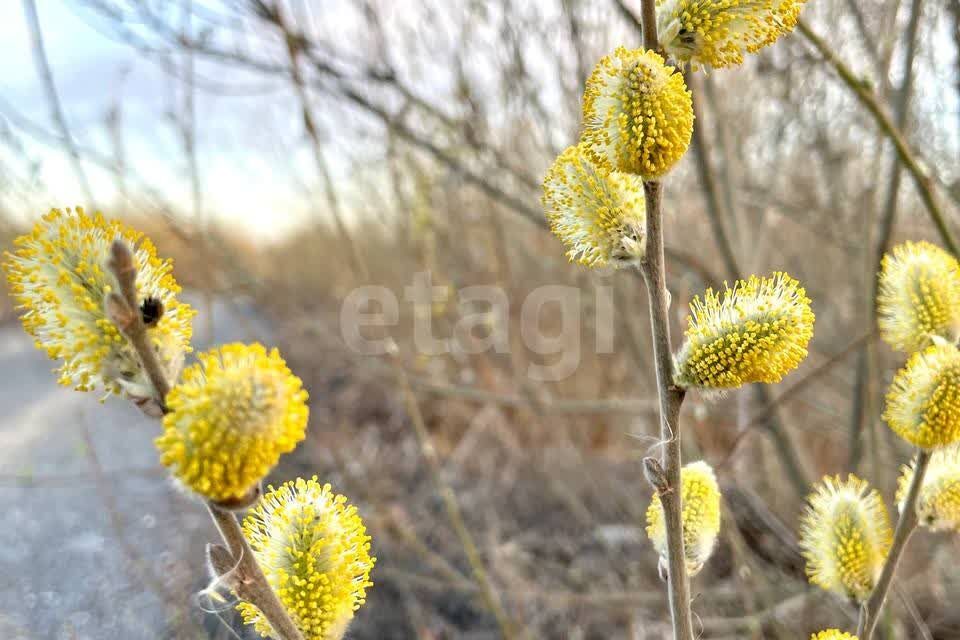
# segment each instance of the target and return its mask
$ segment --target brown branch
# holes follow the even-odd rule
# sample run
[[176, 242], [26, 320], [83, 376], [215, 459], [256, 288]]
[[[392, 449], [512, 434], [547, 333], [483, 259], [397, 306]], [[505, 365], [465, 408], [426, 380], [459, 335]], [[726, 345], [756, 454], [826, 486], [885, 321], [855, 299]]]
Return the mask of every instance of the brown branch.
[[686, 391], [673, 383], [673, 362], [667, 311], [668, 306], [665, 279], [661, 201], [661, 183], [653, 181], [644, 182], [647, 220], [647, 250], [640, 267], [647, 290], [660, 410], [660, 434], [662, 449], [659, 473], [653, 475], [660, 478], [654, 487], [660, 495], [667, 538], [667, 564], [670, 607], [675, 640], [694, 640], [691, 611], [690, 587], [685, 562], [682, 517], [681, 490], [681, 435], [679, 423], [679, 413]]
[[861, 609], [857, 634], [859, 640], [871, 640], [878, 621], [899, 562], [910, 538], [919, 523], [916, 508], [918, 499], [931, 456], [930, 452], [920, 450], [914, 466], [914, 475], [896, 527], [892, 544], [880, 576], [868, 600]]
[[213, 520], [233, 559], [233, 572], [230, 582], [239, 597], [256, 605], [278, 635], [283, 640], [303, 640], [304, 637], [296, 626], [267, 580], [256, 560], [235, 514], [208, 501], [206, 505]]
[[880, 129], [893, 143], [899, 160], [912, 177], [922, 201], [937, 229], [942, 241], [955, 256], [960, 256], [960, 248], [947, 224], [945, 214], [940, 205], [934, 192], [933, 183], [920, 164], [915, 154], [908, 144], [899, 128], [895, 125], [878, 100], [874, 92], [834, 53], [825, 40], [811, 30], [804, 21], [799, 21], [797, 28], [834, 69], [840, 78], [854, 94], [871, 115]]
[[859, 336], [840, 351], [827, 359], [762, 408], [740, 431], [723, 461], [716, 465], [718, 470], [726, 467], [734, 458], [738, 452], [739, 447], [753, 429], [763, 423], [775, 412], [776, 408], [784, 404], [813, 382], [827, 373], [844, 360], [851, 353], [859, 348], [875, 336], [875, 332], [872, 331]]
[[106, 302], [110, 318], [129, 341], [138, 355], [142, 365], [154, 389], [155, 395], [154, 399], [161, 409], [165, 412], [165, 398], [170, 389], [166, 374], [150, 339], [140, 311], [140, 304], [136, 290], [137, 269], [132, 249], [126, 241], [116, 239], [111, 246], [111, 253], [109, 265], [119, 284], [119, 293], [114, 292], [109, 295]]

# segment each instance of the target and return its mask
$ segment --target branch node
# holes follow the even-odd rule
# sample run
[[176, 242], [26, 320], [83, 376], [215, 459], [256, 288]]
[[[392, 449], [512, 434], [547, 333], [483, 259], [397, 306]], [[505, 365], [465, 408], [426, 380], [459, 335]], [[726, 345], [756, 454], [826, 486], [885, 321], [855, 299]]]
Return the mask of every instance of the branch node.
[[661, 496], [670, 493], [672, 489], [666, 477], [665, 471], [660, 463], [656, 458], [647, 456], [643, 460], [643, 466], [645, 478], [657, 492]]

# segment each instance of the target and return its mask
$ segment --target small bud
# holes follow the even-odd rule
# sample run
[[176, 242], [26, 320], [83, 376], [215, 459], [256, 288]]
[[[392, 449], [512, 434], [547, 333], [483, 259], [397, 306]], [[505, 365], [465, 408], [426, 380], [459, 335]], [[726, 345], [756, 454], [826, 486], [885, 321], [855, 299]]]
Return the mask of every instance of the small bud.
[[108, 318], [121, 332], [126, 333], [132, 328], [136, 320], [135, 314], [130, 308], [125, 299], [117, 291], [111, 291], [105, 297], [105, 312]]
[[125, 240], [118, 238], [111, 243], [110, 250], [110, 258], [108, 263], [108, 267], [115, 276], [123, 293], [135, 291], [135, 282], [137, 274], [136, 263], [129, 243]]
[[656, 458], [650, 457], [644, 457], [643, 464], [644, 474], [647, 480], [658, 494], [665, 494], [669, 489], [669, 485], [665, 476], [665, 473], [660, 463]]

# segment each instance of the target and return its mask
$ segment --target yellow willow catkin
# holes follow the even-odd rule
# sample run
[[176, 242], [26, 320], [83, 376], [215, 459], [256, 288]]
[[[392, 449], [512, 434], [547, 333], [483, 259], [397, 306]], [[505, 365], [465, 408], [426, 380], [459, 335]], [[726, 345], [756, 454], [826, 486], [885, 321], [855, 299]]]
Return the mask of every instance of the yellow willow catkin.
[[911, 444], [927, 450], [952, 444], [960, 439], [960, 351], [956, 346], [938, 339], [933, 345], [912, 355], [906, 364], [895, 376], [888, 390], [883, 418], [894, 432]]
[[701, 67], [720, 68], [743, 64], [745, 53], [755, 53], [794, 29], [805, 0], [657, 0], [657, 22], [661, 45], [671, 58], [683, 64], [690, 63], [695, 70]]
[[[692, 576], [697, 574], [708, 560], [715, 548], [720, 528], [720, 506], [721, 494], [713, 470], [706, 462], [698, 461], [685, 465], [681, 470], [681, 498], [685, 559], [688, 573]], [[646, 513], [647, 521], [647, 533], [661, 559], [661, 563], [665, 565], [667, 558], [667, 540], [663, 509], [659, 494], [655, 493]]]
[[[244, 520], [243, 531], [265, 576], [306, 640], [339, 640], [343, 638], [355, 613], [365, 602], [367, 589], [372, 586], [369, 576], [376, 560], [369, 555], [371, 540], [355, 507], [348, 504], [344, 496], [334, 494], [329, 484], [320, 486], [315, 477], [309, 480], [299, 479], [270, 490]], [[257, 607], [242, 601], [238, 608], [246, 624], [252, 624], [261, 635], [270, 637], [272, 629]]]
[[35, 344], [53, 359], [61, 359], [58, 383], [84, 391], [103, 389], [108, 395], [123, 391], [138, 397], [152, 396], [152, 386], [134, 349], [107, 317], [104, 304], [106, 295], [120, 287], [108, 266], [112, 241], [122, 239], [135, 246], [134, 259], [137, 268], [136, 291], [140, 303], [149, 300], [165, 310], [157, 322], [147, 329], [147, 336], [156, 351], [168, 377], [174, 378], [178, 375], [190, 343], [193, 309], [177, 300], [180, 288], [173, 277], [171, 261], [158, 258], [153, 244], [140, 233], [97, 213], [89, 215], [80, 207], [73, 210], [53, 209], [35, 225], [30, 233], [16, 239], [14, 252], [5, 254], [4, 266], [12, 296], [23, 313], [21, 318], [24, 328], [35, 340]]
[[784, 273], [774, 273], [771, 277], [763, 278], [752, 276], [746, 281], [739, 281], [719, 295], [709, 288], [702, 301], [699, 297], [693, 299], [684, 342], [675, 359], [677, 384], [686, 387], [698, 387], [708, 389], [731, 389], [750, 383], [775, 383], [796, 367], [807, 355], [807, 346], [813, 334], [814, 316], [804, 290], [797, 281]]
[[838, 477], [826, 477], [808, 498], [808, 504], [801, 518], [800, 545], [806, 560], [806, 572], [811, 582], [824, 589], [862, 602], [870, 595], [880, 574], [892, 541], [892, 536], [887, 511], [879, 492], [871, 489], [866, 481], [850, 474], [845, 482]]
[[680, 73], [665, 64], [662, 56], [650, 51], [620, 47], [612, 54], [602, 58], [587, 81], [583, 101], [583, 128], [582, 141], [599, 162], [615, 170], [638, 175], [647, 180], [660, 178], [666, 174], [686, 152], [691, 138], [694, 117], [691, 96]]
[[243, 499], [277, 463], [282, 454], [292, 451], [304, 437], [308, 418], [307, 393], [275, 349], [268, 352], [263, 345], [226, 344], [199, 355], [199, 362], [185, 369], [182, 379], [167, 396], [168, 413], [163, 417], [163, 434], [155, 440], [163, 463], [184, 486], [209, 499], [223, 501]]
[[955, 339], [960, 331], [960, 263], [951, 255], [939, 247], [926, 242], [906, 242], [893, 248], [882, 260], [877, 301], [878, 324], [882, 338], [895, 350], [913, 352], [929, 345], [936, 336], [951, 340]]
[[831, 629], [816, 633], [811, 636], [810, 640], [858, 640], [857, 636], [835, 629]]
[[568, 147], [560, 154], [544, 178], [542, 201], [551, 230], [565, 245], [569, 259], [589, 267], [623, 266], [635, 263], [643, 256], [645, 245], [645, 207], [642, 181], [637, 176], [610, 170], [590, 158], [584, 144]]
[[[916, 506], [919, 525], [935, 531], [960, 531], [960, 445], [952, 445], [933, 452], [921, 487]], [[914, 477], [914, 460], [909, 464], [903, 465], [899, 479], [896, 500], [902, 512], [909, 489]]]

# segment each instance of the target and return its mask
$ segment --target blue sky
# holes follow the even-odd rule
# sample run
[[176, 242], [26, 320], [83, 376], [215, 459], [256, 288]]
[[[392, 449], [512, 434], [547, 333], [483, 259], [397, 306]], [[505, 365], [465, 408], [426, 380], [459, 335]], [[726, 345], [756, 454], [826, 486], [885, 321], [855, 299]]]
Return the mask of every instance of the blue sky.
[[[97, 15], [69, 0], [36, 0], [49, 59], [73, 136], [81, 145], [111, 156], [113, 147], [105, 122], [107, 110], [122, 100], [126, 154], [131, 167], [144, 181], [183, 211], [191, 211], [190, 183], [178, 131], [165, 113], [177, 102], [178, 83], [155, 63], [144, 59], [137, 51], [109, 36]], [[289, 98], [281, 87], [259, 95], [221, 96], [197, 92], [200, 170], [203, 186], [203, 210], [236, 224], [257, 238], [272, 239], [283, 235], [304, 221], [308, 202], [296, 170], [303, 162], [298, 152], [284, 153], [283, 148], [296, 149], [301, 141], [295, 121], [287, 130], [276, 131], [277, 124], [291, 119], [273, 117]], [[33, 58], [22, 3], [15, 0], [0, 0], [0, 42], [4, 43], [4, 63], [0, 81], [0, 98], [20, 115], [49, 131], [55, 131]], [[8, 163], [36, 162], [37, 174], [25, 193], [11, 202], [16, 212], [30, 218], [50, 207], [84, 203], [83, 192], [63, 152], [22, 132], [14, 123], [10, 123], [26, 150], [27, 159], [9, 158]], [[101, 209], [113, 203], [116, 192], [114, 175], [87, 161], [85, 166]], [[271, 123], [269, 127], [252, 127], [252, 123]], [[7, 118], [0, 104], [0, 121]]]

